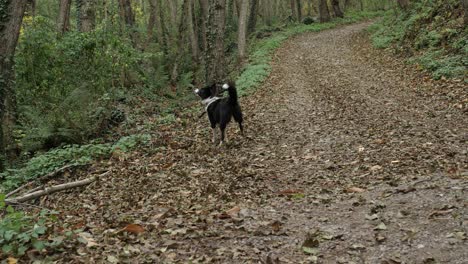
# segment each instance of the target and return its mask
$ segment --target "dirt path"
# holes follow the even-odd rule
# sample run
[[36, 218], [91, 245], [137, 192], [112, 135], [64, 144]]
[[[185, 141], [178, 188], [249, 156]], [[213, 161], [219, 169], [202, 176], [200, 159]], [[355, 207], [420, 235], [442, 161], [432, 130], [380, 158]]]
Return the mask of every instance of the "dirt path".
[[[110, 179], [93, 185], [83, 191], [61, 196], [60, 203], [48, 200], [64, 213], [64, 220], [84, 228], [98, 245], [89, 248], [81, 247], [74, 253], [65, 253], [61, 256], [64, 261], [89, 262], [119, 261], [133, 263], [211, 262], [220, 263], [393, 263], [467, 263], [467, 254], [468, 121], [465, 102], [467, 93], [462, 83], [452, 84], [448, 93], [436, 88], [396, 62], [385, 61], [385, 57], [370, 49], [357, 34], [369, 24], [361, 23], [319, 33], [304, 34], [289, 41], [276, 53], [271, 76], [255, 94], [241, 100], [247, 119], [248, 139], [240, 138], [232, 125], [229, 132], [231, 141], [227, 147], [220, 149], [210, 146], [208, 123], [192, 116], [187, 125], [177, 124], [160, 132], [152, 153], [137, 153], [124, 157], [115, 157], [110, 166], [118, 165]], [[131, 222], [145, 227], [145, 232], [135, 235], [117, 231]]]

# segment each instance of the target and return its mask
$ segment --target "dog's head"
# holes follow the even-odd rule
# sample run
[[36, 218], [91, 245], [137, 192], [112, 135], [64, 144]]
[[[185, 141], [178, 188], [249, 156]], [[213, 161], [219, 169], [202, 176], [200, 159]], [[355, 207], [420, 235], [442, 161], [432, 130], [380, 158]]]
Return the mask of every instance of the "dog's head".
[[197, 94], [203, 100], [207, 99], [216, 95], [216, 84], [211, 84], [213, 85], [206, 86], [202, 88], [194, 90], [195, 94]]

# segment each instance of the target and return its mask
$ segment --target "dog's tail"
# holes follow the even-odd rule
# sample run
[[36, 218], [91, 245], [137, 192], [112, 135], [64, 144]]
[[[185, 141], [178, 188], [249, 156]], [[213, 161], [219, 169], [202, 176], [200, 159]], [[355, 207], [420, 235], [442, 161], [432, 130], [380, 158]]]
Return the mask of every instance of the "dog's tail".
[[233, 82], [227, 82], [229, 83], [225, 83], [222, 87], [223, 89], [228, 91], [229, 97], [228, 101], [231, 105], [235, 105], [238, 104], [238, 97], [235, 85]]

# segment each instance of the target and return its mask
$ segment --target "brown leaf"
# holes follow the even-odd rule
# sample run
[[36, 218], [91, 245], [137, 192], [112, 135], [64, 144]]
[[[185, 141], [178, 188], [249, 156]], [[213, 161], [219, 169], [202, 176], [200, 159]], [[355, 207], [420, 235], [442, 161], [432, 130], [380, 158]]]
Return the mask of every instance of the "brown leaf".
[[346, 192], [351, 193], [360, 193], [365, 192], [365, 189], [364, 189], [357, 187], [351, 187], [347, 189], [346, 188]]
[[130, 224], [126, 226], [123, 230], [124, 231], [131, 233], [137, 234], [141, 233], [145, 231], [143, 227], [137, 224]]
[[238, 206], [236, 206], [234, 207], [229, 210], [228, 210], [225, 212], [226, 214], [231, 216], [232, 217], [237, 216], [240, 211], [240, 207]]
[[303, 193], [303, 191], [299, 189], [285, 189], [287, 190], [280, 191], [279, 194], [282, 195], [290, 196], [292, 195], [299, 194]]

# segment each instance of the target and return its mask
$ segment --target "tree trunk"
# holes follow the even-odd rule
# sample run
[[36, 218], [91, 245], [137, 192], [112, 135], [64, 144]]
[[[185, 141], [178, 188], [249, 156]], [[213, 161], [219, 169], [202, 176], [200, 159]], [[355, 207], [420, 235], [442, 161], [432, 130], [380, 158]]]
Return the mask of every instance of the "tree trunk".
[[273, 12], [272, 7], [273, 9], [272, 3], [266, 0], [265, 0], [263, 1], [262, 2], [262, 6], [264, 22], [267, 26], [271, 26], [272, 24], [272, 20]]
[[330, 16], [328, 7], [327, 0], [319, 0], [319, 8], [320, 22], [326, 22], [330, 21]]
[[346, 13], [347, 9], [348, 11], [351, 5], [351, 1], [349, 0], [345, 0], [344, 5], [344, 9]]
[[137, 40], [137, 33], [135, 27], [135, 18], [131, 4], [131, 0], [119, 0], [119, 8], [120, 16], [123, 20], [131, 40], [134, 47], [136, 47], [138, 41]]
[[18, 40], [22, 21], [28, 0], [7, 0], [5, 1], [0, 1], [0, 11], [2, 15], [0, 18], [0, 102], [0, 172], [4, 170], [5, 163], [13, 159], [16, 148], [14, 143], [13, 134], [13, 127], [16, 121], [16, 104], [15, 95], [13, 87], [14, 83], [13, 62], [14, 54]]
[[409, 4], [409, 0], [397, 0], [398, 4], [401, 9], [406, 10]]
[[246, 54], [246, 46], [247, 24], [247, 16], [249, 4], [249, 0], [242, 0], [239, 16], [238, 38], [238, 52], [239, 62], [242, 63], [245, 58]]
[[207, 46], [205, 80], [207, 84], [223, 81], [226, 75], [225, 69], [224, 46], [226, 19], [225, 9], [226, 11], [226, 0], [209, 0], [209, 11], [207, 27]]
[[188, 25], [189, 27], [191, 24], [186, 18], [190, 4], [190, 0], [184, 0], [182, 4], [182, 10], [180, 18], [179, 26], [175, 40], [176, 46], [175, 58], [173, 62], [171, 74], [171, 83], [175, 86], [179, 77], [179, 65], [185, 53], [185, 40], [186, 34], [184, 34]]
[[88, 32], [93, 30], [95, 26], [95, 0], [77, 0], [76, 3], [77, 8], [78, 12], [77, 16], [78, 22], [78, 28], [80, 32]]
[[464, 25], [467, 26], [468, 24], [468, 0], [462, 0], [462, 4], [464, 11]]
[[246, 33], [250, 34], [254, 32], [256, 27], [257, 15], [258, 0], [250, 0], [250, 9], [248, 21], [248, 32]]
[[308, 0], [307, 3], [308, 5], [307, 8], [308, 6], [307, 11], [307, 15], [310, 16], [312, 15], [312, 0]]
[[339, 4], [339, 0], [331, 0], [331, 2], [333, 9], [334, 12], [336, 17], [338, 17], [343, 18], [344, 16], [344, 15], [340, 8]]
[[201, 30], [202, 44], [203, 50], [206, 54], [207, 48], [207, 29], [208, 11], [209, 7], [208, 0], [199, 0], [200, 7], [201, 11]]
[[297, 17], [298, 22], [301, 22], [302, 20], [302, 9], [301, 0], [296, 0]]
[[187, 14], [188, 25], [188, 29], [191, 45], [192, 57], [195, 62], [198, 62], [199, 60], [200, 53], [198, 39], [198, 32], [196, 20], [194, 17], [194, 0], [189, 0]]
[[60, 0], [59, 11], [59, 15], [57, 23], [57, 29], [60, 34], [62, 34], [65, 32], [70, 30], [70, 18], [71, 0]]
[[296, 21], [298, 16], [297, 15], [297, 10], [298, 10], [296, 6], [296, 0], [290, 0], [291, 12], [291, 17], [293, 21]]
[[177, 28], [177, 5], [178, 1], [174, 0], [168, 0], [167, 2], [169, 7], [170, 15], [170, 19], [172, 28]]

